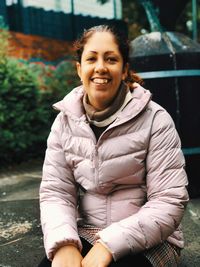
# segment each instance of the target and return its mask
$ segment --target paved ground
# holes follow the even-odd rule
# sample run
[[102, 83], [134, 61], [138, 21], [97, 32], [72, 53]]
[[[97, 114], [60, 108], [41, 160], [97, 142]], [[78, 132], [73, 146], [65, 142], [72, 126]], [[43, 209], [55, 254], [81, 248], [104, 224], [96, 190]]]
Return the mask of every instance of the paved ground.
[[[4, 172], [0, 173], [0, 254], [0, 267], [37, 267], [37, 264], [44, 255], [42, 236], [40, 227], [38, 197], [38, 190], [41, 178], [41, 164], [33, 164], [32, 166], [28, 165], [10, 172]], [[200, 198], [191, 199], [183, 220], [183, 228], [185, 236], [186, 247], [183, 253], [182, 261], [180, 265], [182, 267], [200, 267]]]
[[44, 255], [42, 236], [40, 225], [39, 214], [38, 194], [38, 190], [41, 178], [41, 165], [35, 164], [35, 166], [22, 166], [23, 171], [21, 168], [14, 171], [8, 172], [3, 172], [0, 176], [0, 250], [0, 267], [36, 267], [41, 259]]

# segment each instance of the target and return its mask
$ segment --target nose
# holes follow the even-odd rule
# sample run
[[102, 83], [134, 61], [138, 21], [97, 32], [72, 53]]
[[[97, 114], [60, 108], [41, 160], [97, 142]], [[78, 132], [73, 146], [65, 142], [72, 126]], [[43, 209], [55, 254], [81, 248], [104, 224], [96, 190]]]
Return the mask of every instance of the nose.
[[100, 73], [106, 73], [107, 72], [107, 68], [105, 63], [104, 60], [100, 59], [102, 60], [98, 60], [96, 63], [95, 70], [95, 72]]

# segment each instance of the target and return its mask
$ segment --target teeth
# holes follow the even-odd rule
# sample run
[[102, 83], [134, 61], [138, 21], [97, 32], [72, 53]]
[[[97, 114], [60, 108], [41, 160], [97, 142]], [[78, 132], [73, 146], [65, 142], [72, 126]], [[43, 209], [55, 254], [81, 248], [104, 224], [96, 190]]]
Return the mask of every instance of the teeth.
[[104, 84], [108, 83], [108, 79], [96, 78], [92, 81], [95, 83], [100, 84]]

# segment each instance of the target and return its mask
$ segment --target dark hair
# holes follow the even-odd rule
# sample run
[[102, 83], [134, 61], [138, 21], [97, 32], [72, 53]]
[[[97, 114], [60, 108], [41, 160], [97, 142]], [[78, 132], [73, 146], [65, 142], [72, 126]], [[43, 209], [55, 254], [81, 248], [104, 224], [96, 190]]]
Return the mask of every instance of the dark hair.
[[[82, 52], [83, 54], [84, 47], [88, 40], [94, 33], [101, 32], [107, 32], [112, 34], [118, 46], [118, 47], [123, 59], [123, 63], [124, 67], [128, 62], [129, 64], [129, 55], [130, 47], [129, 42], [124, 33], [116, 29], [116, 27], [108, 25], [99, 25], [88, 29], [84, 31], [81, 37], [75, 41], [74, 45], [76, 53], [77, 53], [77, 61], [81, 63]], [[132, 89], [131, 85], [135, 82], [142, 84], [143, 82], [141, 78], [133, 71], [129, 69], [128, 70], [128, 74], [126, 79], [125, 81]]]

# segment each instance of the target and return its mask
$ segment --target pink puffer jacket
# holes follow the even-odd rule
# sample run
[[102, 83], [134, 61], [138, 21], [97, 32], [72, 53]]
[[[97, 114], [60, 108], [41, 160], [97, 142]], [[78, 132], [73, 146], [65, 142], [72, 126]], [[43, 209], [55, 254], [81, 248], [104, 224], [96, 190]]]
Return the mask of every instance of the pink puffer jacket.
[[[81, 221], [85, 224], [90, 224], [102, 228], [98, 235], [111, 251], [115, 260], [128, 253], [136, 253], [149, 248], [166, 240], [182, 248], [184, 244], [180, 224], [188, 200], [187, 185], [187, 178], [184, 168], [185, 161], [180, 146], [180, 141], [171, 118], [167, 112], [160, 106], [152, 101], [150, 92], [139, 86], [132, 92], [132, 100], [127, 104], [118, 117], [105, 131], [97, 141], [86, 119], [82, 105], [83, 87], [76, 88], [61, 101], [54, 105], [60, 111], [52, 127], [48, 140], [48, 144], [43, 169], [43, 175], [40, 190], [41, 219], [47, 256], [51, 259], [56, 249], [65, 244], [73, 242], [81, 249], [82, 245], [77, 232], [77, 221], [81, 215]], [[80, 187], [83, 193], [79, 202], [78, 191]]]

